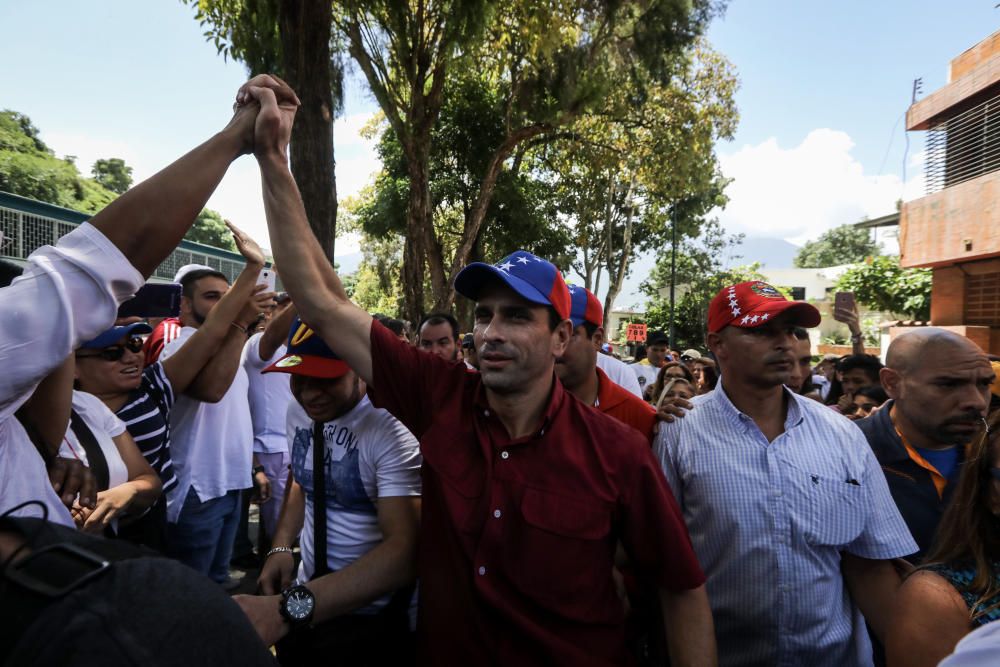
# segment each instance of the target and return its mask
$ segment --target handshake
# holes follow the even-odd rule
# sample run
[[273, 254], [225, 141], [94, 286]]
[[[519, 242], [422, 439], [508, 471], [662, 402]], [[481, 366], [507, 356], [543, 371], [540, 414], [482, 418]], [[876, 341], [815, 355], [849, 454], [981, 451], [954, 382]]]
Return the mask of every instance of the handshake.
[[252, 78], [238, 90], [233, 107], [234, 115], [223, 132], [238, 140], [241, 154], [253, 153], [259, 161], [278, 160], [287, 164], [287, 149], [295, 116], [300, 102], [292, 87], [274, 75], [261, 74]]

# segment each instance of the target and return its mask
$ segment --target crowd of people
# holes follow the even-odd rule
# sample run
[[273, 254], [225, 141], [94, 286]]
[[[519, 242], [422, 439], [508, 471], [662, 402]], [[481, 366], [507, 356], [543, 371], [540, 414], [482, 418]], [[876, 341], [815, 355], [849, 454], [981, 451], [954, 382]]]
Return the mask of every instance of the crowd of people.
[[[280, 79], [262, 74], [240, 88], [231, 122], [215, 135], [18, 268], [5, 265], [0, 300], [0, 567], [2, 664], [207, 664], [481, 665], [986, 665], [1000, 661], [1000, 639], [991, 623], [1000, 616], [1000, 413], [994, 412], [995, 362], [968, 338], [929, 326], [896, 337], [882, 362], [864, 351], [855, 313], [836, 313], [854, 333], [854, 354], [813, 362], [808, 330], [820, 324], [820, 312], [758, 280], [723, 287], [709, 305], [705, 350], [671, 350], [666, 336], [653, 331], [631, 365], [609, 353], [601, 302], [544, 258], [520, 249], [495, 264], [471, 263], [455, 279], [455, 292], [474, 303], [472, 333], [449, 312], [429, 313], [415, 327], [356, 307], [312, 233], [288, 163], [287, 149], [299, 99]], [[150, 322], [116, 315], [179, 242], [233, 160], [251, 152], [259, 165], [271, 246], [287, 296], [261, 282], [265, 256], [249, 235], [229, 225], [246, 266], [233, 282], [210, 266], [186, 265], [175, 276], [181, 295], [178, 317]], [[259, 504], [262, 534], [257, 594], [229, 597], [231, 564], [250, 500]]]

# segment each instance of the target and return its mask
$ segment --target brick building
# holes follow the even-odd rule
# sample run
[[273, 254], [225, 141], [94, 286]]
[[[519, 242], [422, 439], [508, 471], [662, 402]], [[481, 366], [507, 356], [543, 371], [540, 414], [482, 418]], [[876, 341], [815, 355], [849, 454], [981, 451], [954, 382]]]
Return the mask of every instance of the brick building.
[[931, 323], [961, 332], [989, 352], [1000, 355], [1000, 30], [951, 61], [948, 84], [908, 108], [906, 129], [927, 131], [926, 195], [903, 205], [900, 223], [900, 252], [902, 266], [933, 268]]

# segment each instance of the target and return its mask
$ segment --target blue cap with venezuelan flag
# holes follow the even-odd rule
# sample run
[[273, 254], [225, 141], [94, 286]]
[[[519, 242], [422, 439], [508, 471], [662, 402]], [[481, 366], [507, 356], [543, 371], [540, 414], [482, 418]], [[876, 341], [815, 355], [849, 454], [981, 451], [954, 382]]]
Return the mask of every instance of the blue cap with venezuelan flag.
[[350, 370], [348, 364], [337, 356], [313, 330], [296, 317], [291, 327], [287, 343], [286, 354], [269, 366], [261, 371], [262, 373], [277, 372], [289, 373], [318, 378], [334, 379], [342, 376]]

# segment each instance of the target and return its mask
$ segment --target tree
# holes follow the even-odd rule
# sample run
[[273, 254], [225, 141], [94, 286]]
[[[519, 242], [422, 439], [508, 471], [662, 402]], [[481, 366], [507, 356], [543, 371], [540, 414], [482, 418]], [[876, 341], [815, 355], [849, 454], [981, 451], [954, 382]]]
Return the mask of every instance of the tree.
[[794, 260], [794, 266], [801, 268], [819, 268], [857, 263], [881, 254], [879, 246], [871, 237], [867, 229], [859, 228], [852, 224], [844, 224], [824, 232], [817, 240], [808, 242], [801, 248]]
[[[524, 0], [506, 3], [501, 12], [497, 3], [484, 1], [376, 2], [344, 2], [344, 12], [335, 16], [350, 49], [400, 144], [407, 168], [408, 181], [403, 286], [407, 315], [413, 319], [425, 309], [425, 265], [434, 309], [447, 308], [454, 300], [453, 279], [470, 257], [509, 157], [517, 164], [519, 147], [542, 137], [552, 135], [587, 111], [600, 105], [610, 91], [639, 76], [666, 84], [676, 68], [676, 56], [700, 34], [717, 6], [707, 0], [598, 1], [573, 0], [563, 3], [540, 3]], [[476, 175], [477, 192], [450, 253], [434, 227], [430, 186], [431, 134], [440, 114], [446, 82], [457, 70], [468, 76], [480, 76], [495, 94], [503, 129], [487, 152], [483, 171]]]
[[637, 251], [666, 247], [676, 226], [681, 237], [696, 237], [705, 215], [713, 208], [726, 205], [723, 190], [727, 183], [719, 171], [713, 147], [719, 139], [732, 137], [738, 119], [733, 99], [737, 83], [730, 64], [701, 41], [681, 54], [678, 71], [668, 87], [650, 81], [640, 87], [623, 85], [609, 94], [606, 103], [568, 126], [565, 138], [554, 143], [551, 160], [567, 203], [566, 214], [572, 218], [581, 256], [573, 263], [588, 289], [597, 292], [603, 275], [607, 274], [608, 286], [604, 307], [608, 318]]
[[238, 251], [231, 234], [222, 217], [218, 212], [205, 208], [200, 212], [192, 226], [184, 237], [187, 240], [234, 252]]
[[[493, 97], [495, 91], [478, 78], [454, 76], [447, 84], [438, 124], [432, 130], [429, 170], [432, 225], [445, 255], [453, 254], [478, 197], [479, 179], [492, 146], [502, 129], [503, 120]], [[501, 173], [483, 224], [469, 252], [469, 261], [495, 262], [519, 247], [527, 249], [566, 267], [576, 252], [569, 228], [559, 222], [558, 197], [535, 155], [530, 153]], [[383, 122], [375, 122], [365, 131], [379, 138], [377, 149], [383, 168], [372, 187], [364, 189], [357, 199], [342, 203], [341, 230], [352, 224], [365, 235], [364, 247], [387, 235], [405, 235], [407, 226], [409, 180], [405, 156], [394, 131]], [[464, 322], [468, 303], [462, 301], [457, 307], [459, 319]]]
[[109, 159], [97, 159], [92, 168], [92, 174], [96, 182], [113, 192], [120, 195], [127, 191], [133, 183], [131, 167], [127, 166], [121, 158], [111, 158]]
[[72, 160], [57, 158], [52, 150], [41, 140], [38, 130], [27, 116], [11, 110], [0, 111], [0, 190], [91, 214], [96, 213], [118, 196], [93, 179], [83, 178]]
[[915, 320], [926, 321], [930, 319], [930, 306], [932, 275], [931, 269], [905, 269], [900, 266], [898, 257], [883, 255], [869, 258], [846, 271], [838, 280], [836, 286], [837, 291], [853, 291], [857, 301], [871, 309], [904, 315]]
[[685, 240], [678, 254], [676, 265], [676, 302], [672, 319], [669, 297], [659, 292], [670, 285], [670, 257], [668, 252], [660, 256], [648, 280], [643, 283], [642, 288], [649, 298], [646, 309], [645, 321], [651, 330], [669, 331], [672, 321], [675, 326], [675, 345], [680, 349], [687, 347], [703, 349], [707, 325], [708, 304], [722, 287], [750, 280], [762, 280], [759, 262], [727, 269], [727, 260], [732, 261], [741, 258], [733, 253], [742, 241], [742, 235], [727, 236], [717, 220], [704, 223], [701, 235], [694, 239]]
[[296, 116], [290, 147], [290, 165], [299, 188], [310, 225], [331, 262], [335, 245], [337, 209], [333, 131], [334, 116], [341, 108], [343, 96], [343, 68], [331, 32], [333, 5], [329, 2], [302, 0], [181, 0], [196, 7], [196, 19], [207, 28], [206, 37], [213, 41], [220, 53], [243, 62], [251, 74], [274, 73], [283, 78], [295, 89], [302, 103]]

